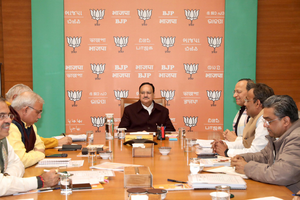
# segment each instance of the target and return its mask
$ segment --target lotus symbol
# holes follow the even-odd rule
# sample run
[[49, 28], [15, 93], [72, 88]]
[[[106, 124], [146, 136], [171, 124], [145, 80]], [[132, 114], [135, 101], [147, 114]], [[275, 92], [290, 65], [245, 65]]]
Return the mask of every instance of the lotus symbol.
[[81, 42], [81, 37], [72, 37], [74, 38], [70, 37], [65, 37], [67, 38], [68, 46], [72, 47], [73, 49], [74, 50], [70, 52], [73, 53], [77, 53], [75, 50], [75, 48], [80, 46]]
[[188, 132], [192, 132], [191, 127], [195, 127], [197, 125], [198, 117], [190, 117], [192, 116], [189, 117], [185, 116], [187, 117], [183, 117], [184, 122], [186, 126], [190, 127], [190, 131], [189, 129]]
[[97, 78], [96, 76], [95, 80], [99, 80], [102, 78], [99, 78], [99, 74], [100, 74], [104, 73], [105, 67], [106, 64], [101, 64], [103, 63], [99, 64], [100, 63], [94, 64], [96, 63], [92, 64], [91, 62], [90, 66], [91, 64], [91, 69], [94, 74], [97, 74]]
[[175, 95], [175, 90], [171, 91], [173, 90], [168, 91], [170, 90], [161, 90], [161, 96], [165, 98], [167, 102], [167, 106], [170, 106], [168, 103], [171, 99], [172, 101]]
[[209, 100], [213, 101], [213, 105], [212, 103], [211, 106], [216, 106], [214, 103], [214, 102], [219, 100], [221, 96], [221, 90], [219, 91], [211, 91], [207, 90], [207, 96]]
[[103, 18], [105, 14], [105, 9], [101, 10], [100, 8], [100, 10], [90, 9], [90, 12], [92, 19], [97, 20], [97, 24], [96, 22], [95, 26], [100, 26], [100, 24], [98, 24], [98, 21], [103, 19]]
[[216, 48], [220, 47], [220, 46], [222, 42], [222, 37], [207, 37], [209, 45], [209, 46], [214, 48], [214, 51], [211, 52], [213, 53], [217, 53], [217, 51], [215, 51]]
[[114, 35], [114, 38], [115, 46], [120, 47], [120, 49], [119, 53], [123, 53], [125, 51], [122, 51], [122, 48], [127, 46], [128, 42], [128, 38], [130, 37], [123, 36], [125, 37], [120, 36], [122, 37], [117, 37], [119, 36], [115, 37]]
[[128, 96], [129, 90], [122, 90], [124, 91], [120, 90], [114, 90], [115, 98], [120, 101], [122, 97], [123, 98], [127, 98]]
[[190, 20], [192, 22], [188, 25], [190, 26], [194, 26], [193, 22], [192, 24], [193, 20], [199, 19], [198, 18], [199, 14], [199, 10], [188, 10], [186, 9], [184, 10], [185, 12], [186, 19]]
[[105, 122], [105, 117], [101, 117], [97, 116], [99, 117], [91, 117], [91, 121], [94, 127], [97, 127], [97, 130], [94, 132], [102, 132], [99, 130], [99, 126], [100, 127], [104, 126]]
[[173, 47], [175, 42], [175, 37], [162, 37], [161, 35], [161, 40], [162, 46], [167, 47], [167, 51], [164, 52], [166, 53], [170, 53], [169, 48], [169, 47]]
[[152, 8], [151, 10], [147, 9], [148, 10], [144, 9], [146, 10], [139, 9], [141, 10], [137, 9], [139, 18], [142, 20], [144, 20], [144, 24], [143, 22], [142, 26], [147, 26], [147, 24], [145, 22], [151, 18], [152, 12]]
[[74, 101], [74, 104], [71, 106], [74, 107], [72, 106], [76, 107], [77, 105], [75, 104], [77, 100], [78, 101], [81, 100], [82, 92], [83, 91], [79, 91], [80, 90], [76, 91], [67, 91], [69, 99], [69, 100]]
[[197, 73], [198, 67], [199, 64], [195, 64], [196, 63], [192, 64], [184, 64], [185, 73], [190, 74], [190, 77], [187, 79], [192, 80], [193, 80], [192, 75], [193, 74]]

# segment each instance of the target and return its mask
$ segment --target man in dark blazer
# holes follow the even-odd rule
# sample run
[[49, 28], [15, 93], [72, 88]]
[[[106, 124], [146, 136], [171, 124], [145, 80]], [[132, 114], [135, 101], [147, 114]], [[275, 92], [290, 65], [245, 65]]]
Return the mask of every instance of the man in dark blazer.
[[159, 126], [163, 125], [166, 126], [166, 131], [176, 131], [172, 124], [169, 117], [169, 113], [168, 109], [158, 104], [153, 101], [155, 89], [153, 85], [149, 82], [145, 82], [140, 85], [139, 90], [139, 101], [128, 106], [124, 108], [124, 113], [119, 124], [119, 128], [127, 128], [127, 132], [145, 131], [150, 132], [156, 132], [158, 124]]

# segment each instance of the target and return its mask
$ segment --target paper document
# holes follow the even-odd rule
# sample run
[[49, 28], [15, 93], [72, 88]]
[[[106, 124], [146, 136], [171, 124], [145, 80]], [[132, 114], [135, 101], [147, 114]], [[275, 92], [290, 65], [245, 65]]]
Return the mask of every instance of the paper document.
[[131, 147], [138, 148], [136, 147], [144, 148], [145, 148], [145, 147], [144, 143], [135, 143], [131, 145], [133, 146]]
[[[72, 138], [73, 143], [74, 142], [78, 141], [76, 142], [81, 141], [86, 141], [86, 134], [81, 134], [77, 135], [73, 134], [68, 134], [67, 136]], [[56, 136], [52, 138], [60, 139], [64, 137], [65, 136]]]
[[35, 166], [38, 167], [45, 168], [62, 167], [79, 167], [83, 166], [84, 160], [77, 160], [71, 161], [71, 158], [56, 158], [58, 159], [48, 158], [47, 160], [47, 158], [37, 162], [39, 163]]
[[201, 147], [206, 148], [211, 148], [212, 147], [211, 143], [215, 141], [213, 140], [207, 140], [197, 139], [196, 143], [200, 145]]
[[37, 166], [35, 167], [59, 167], [68, 166], [69, 162], [70, 162], [71, 158], [56, 158], [58, 159], [51, 158], [47, 158], [45, 159], [44, 159], [38, 162]]
[[142, 166], [140, 165], [126, 164], [122, 163], [106, 162], [103, 163], [89, 167], [92, 169], [102, 169], [107, 170], [120, 171], [124, 171], [124, 167], [132, 166], [136, 167], [138, 166]]
[[135, 135], [139, 134], [140, 135], [144, 135], [153, 134], [153, 132], [146, 132], [142, 131], [144, 132], [141, 131], [139, 132], [130, 132], [130, 135]]
[[206, 155], [210, 154], [214, 154], [213, 151], [213, 149], [211, 148], [200, 148], [202, 149], [197, 148], [195, 153], [198, 155], [205, 154]]
[[217, 173], [219, 172], [228, 174], [233, 175], [239, 176], [243, 178], [244, 179], [248, 179], [248, 178], [245, 174], [241, 174], [236, 172], [235, 171], [234, 167], [226, 166], [222, 167], [218, 167], [209, 169], [205, 169], [204, 171], [209, 172]]
[[268, 197], [264, 197], [260, 198], [248, 199], [251, 200], [283, 200], [283, 199], [272, 196]]
[[219, 158], [213, 158], [201, 159], [201, 163], [203, 163], [205, 167], [209, 167], [224, 166], [231, 166], [231, 159], [227, 157], [219, 156], [217, 157]]
[[231, 187], [231, 189], [247, 189], [246, 182], [239, 176], [224, 174], [190, 174], [188, 177], [188, 184], [194, 188], [195, 189], [214, 189], [218, 185], [227, 185]]
[[73, 176], [71, 176], [72, 182], [74, 184], [90, 183], [91, 185], [96, 184], [103, 183], [104, 181], [104, 177], [111, 176], [115, 176], [114, 172], [109, 170], [93, 170], [95, 171], [88, 170], [84, 170], [82, 171], [69, 171], [70, 174], [73, 174]]

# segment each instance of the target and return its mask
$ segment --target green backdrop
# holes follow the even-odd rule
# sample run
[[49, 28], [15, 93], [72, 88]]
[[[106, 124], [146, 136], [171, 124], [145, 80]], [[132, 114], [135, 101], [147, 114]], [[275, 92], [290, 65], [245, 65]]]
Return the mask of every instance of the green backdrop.
[[[33, 90], [42, 96], [45, 101], [42, 117], [37, 124], [39, 136], [50, 137], [65, 132], [65, 108], [64, 77], [64, 19], [63, 0], [32, 0], [32, 44], [33, 66]], [[256, 69], [256, 46], [257, 14], [257, 0], [249, 0], [245, 1], [237, 0], [225, 0], [225, 52], [224, 93], [224, 128], [232, 129], [232, 120], [238, 109], [232, 96], [232, 92], [237, 81], [241, 78], [248, 78], [255, 79]]]

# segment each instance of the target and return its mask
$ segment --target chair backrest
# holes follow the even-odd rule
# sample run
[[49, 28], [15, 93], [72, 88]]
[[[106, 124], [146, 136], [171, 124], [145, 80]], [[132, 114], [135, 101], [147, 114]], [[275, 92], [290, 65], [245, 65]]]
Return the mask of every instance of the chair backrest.
[[[122, 118], [125, 107], [129, 105], [138, 101], [140, 99], [138, 98], [121, 98], [121, 116]], [[161, 105], [165, 107], [166, 106], [166, 102], [165, 98], [161, 97], [163, 98], [155, 98], [153, 99], [156, 103]]]

